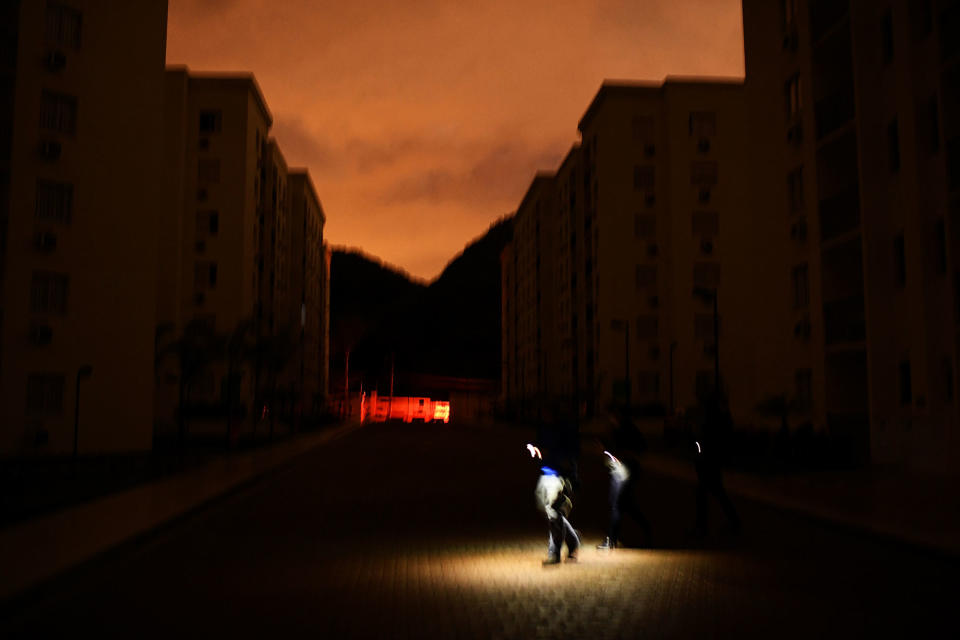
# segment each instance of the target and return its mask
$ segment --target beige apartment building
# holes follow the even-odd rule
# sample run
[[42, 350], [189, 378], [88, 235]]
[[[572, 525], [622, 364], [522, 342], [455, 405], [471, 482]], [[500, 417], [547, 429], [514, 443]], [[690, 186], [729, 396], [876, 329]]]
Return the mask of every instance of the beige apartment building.
[[157, 239], [162, 212], [163, 104], [167, 1], [155, 0], [133, 3], [75, 0], [65, 3], [6, 1], [0, 9], [2, 98], [0, 105], [0, 456], [70, 455], [75, 447], [80, 455], [148, 449], [152, 445]]
[[[320, 371], [325, 372], [326, 293], [323, 239], [324, 212], [306, 170], [290, 171], [278, 143], [268, 136], [273, 117], [252, 74], [194, 73], [183, 67], [171, 67], [166, 71], [165, 148], [165, 206], [169, 212], [159, 233], [161, 249], [158, 266], [157, 336], [159, 350], [183, 337], [186, 327], [198, 321], [239, 346], [233, 356], [216, 358], [186, 380], [184, 406], [221, 406], [228, 400], [245, 408], [248, 421], [261, 417], [260, 406], [269, 405], [276, 412], [317, 412], [322, 401]], [[163, 359], [158, 377], [158, 428], [166, 432], [175, 424], [180, 390], [179, 363], [175, 357]]]
[[[218, 333], [231, 334], [244, 324], [255, 324], [264, 287], [259, 268], [261, 249], [260, 201], [264, 190], [263, 173], [269, 147], [267, 136], [272, 117], [257, 83], [251, 74], [197, 74], [183, 67], [171, 67], [166, 70], [164, 176], [168, 188], [164, 200], [165, 214], [159, 235], [161, 249], [156, 271], [158, 277], [157, 340], [159, 350], [182, 336], [185, 327], [196, 320]], [[179, 365], [174, 357], [159, 362], [157, 419], [159, 431], [167, 432], [173, 422], [178, 399]], [[187, 381], [185, 404], [208, 404], [216, 402], [224, 393], [226, 366], [206, 367]], [[252, 391], [252, 376], [235, 374], [233, 392], [246, 399]]]
[[290, 298], [296, 305], [296, 353], [293, 362], [296, 400], [305, 411], [316, 414], [323, 405], [327, 391], [327, 355], [329, 347], [324, 315], [329, 286], [326, 252], [323, 237], [325, 215], [310, 176], [305, 169], [296, 169], [289, 172], [288, 181], [290, 192]]
[[960, 16], [956, 2], [910, 1], [787, 0], [775, 3], [744, 0], [743, 11], [748, 107], [754, 134], [756, 208], [768, 211], [781, 224], [771, 238], [788, 262], [791, 311], [781, 322], [790, 339], [778, 356], [795, 374], [795, 396], [807, 402], [809, 418], [863, 460], [935, 469], [951, 468], [958, 452], [956, 380], [960, 277], [954, 256], [960, 249]]
[[756, 376], [758, 355], [752, 327], [764, 322], [770, 298], [757, 296], [752, 256], [760, 235], [746, 208], [746, 133], [741, 80], [668, 78], [664, 83], [604, 83], [579, 123], [582, 142], [571, 149], [554, 175], [537, 179], [518, 210], [512, 247], [504, 255], [505, 289], [512, 283], [517, 293], [505, 290], [504, 360], [516, 369], [504, 386], [505, 400], [521, 396], [522, 374], [534, 375], [544, 399], [587, 415], [614, 404], [669, 409], [691, 405], [715, 384], [716, 369], [714, 296], [717, 300], [721, 380], [734, 412], [751, 420], [763, 386]]

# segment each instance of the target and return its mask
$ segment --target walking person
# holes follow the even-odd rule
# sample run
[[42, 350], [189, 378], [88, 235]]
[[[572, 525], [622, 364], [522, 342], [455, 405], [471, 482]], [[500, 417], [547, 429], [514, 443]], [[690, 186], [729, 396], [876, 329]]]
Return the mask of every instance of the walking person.
[[[620, 543], [620, 532], [623, 515], [628, 515], [639, 525], [643, 532], [645, 544], [649, 545], [651, 541], [650, 527], [648, 521], [637, 505], [635, 498], [634, 486], [636, 475], [639, 470], [636, 460], [631, 456], [631, 452], [640, 453], [644, 448], [642, 435], [634, 428], [627, 415], [611, 418], [614, 429], [611, 437], [603, 450], [604, 460], [610, 476], [609, 503], [610, 512], [606, 538], [597, 548], [601, 550], [615, 549]], [[611, 450], [615, 450], [620, 455], [615, 455]]]
[[707, 534], [708, 496], [713, 495], [719, 503], [729, 523], [732, 533], [738, 533], [741, 529], [741, 522], [738, 514], [724, 487], [722, 477], [722, 464], [726, 442], [731, 427], [729, 413], [721, 409], [718, 399], [714, 398], [708, 406], [701, 432], [695, 442], [695, 465], [698, 481], [696, 496], [696, 519], [694, 534], [698, 537], [703, 537]]
[[545, 463], [540, 466], [540, 473], [535, 492], [538, 507], [547, 518], [549, 535], [547, 559], [543, 561], [543, 565], [553, 565], [561, 562], [562, 547], [565, 542], [567, 546], [567, 562], [576, 562], [581, 542], [579, 536], [568, 519], [572, 510], [572, 486], [569, 479], [564, 478], [555, 466], [543, 461], [540, 449], [528, 443], [527, 447], [532, 457]]

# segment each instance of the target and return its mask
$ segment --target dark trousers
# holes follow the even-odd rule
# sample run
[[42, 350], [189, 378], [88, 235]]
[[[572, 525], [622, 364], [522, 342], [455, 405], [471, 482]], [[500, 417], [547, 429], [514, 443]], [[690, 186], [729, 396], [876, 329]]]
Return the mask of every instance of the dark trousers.
[[608, 531], [608, 537], [612, 543], [618, 542], [623, 514], [630, 516], [643, 530], [647, 543], [649, 543], [650, 533], [649, 523], [636, 504], [633, 493], [633, 484], [630, 479], [622, 481], [611, 476], [610, 489], [610, 519]]
[[580, 545], [579, 537], [569, 521], [566, 517], [558, 513], [556, 518], [552, 519], [548, 519], [549, 527], [549, 540], [548, 555], [552, 558], [560, 558], [562, 545], [565, 540], [568, 548], [568, 556], [576, 553]]
[[740, 519], [723, 485], [721, 471], [718, 465], [707, 462], [698, 464], [697, 468], [698, 482], [696, 497], [697, 512], [696, 517], [696, 528], [698, 532], [706, 532], [708, 509], [707, 498], [710, 493], [717, 499], [732, 528], [736, 530], [740, 530]]

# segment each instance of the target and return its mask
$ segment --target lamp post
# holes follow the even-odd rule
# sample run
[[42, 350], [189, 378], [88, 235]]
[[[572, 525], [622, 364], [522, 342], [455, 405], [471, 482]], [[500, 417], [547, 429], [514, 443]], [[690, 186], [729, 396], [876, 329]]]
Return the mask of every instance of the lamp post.
[[694, 287], [694, 294], [706, 301], [712, 301], [713, 307], [714, 356], [715, 364], [715, 382], [714, 393], [719, 403], [720, 383], [719, 344], [718, 315], [718, 293], [717, 289], [711, 289], [700, 287]]
[[630, 365], [629, 352], [629, 321], [617, 319], [611, 320], [611, 328], [615, 330], [623, 329], [625, 336], [625, 407], [629, 410], [631, 398]]
[[92, 366], [88, 364], [79, 366], [76, 377], [75, 398], [74, 442], [73, 449], [73, 457], [75, 461], [78, 454], [79, 413], [80, 401], [80, 384], [81, 380], [89, 377], [92, 373]]
[[671, 416], [675, 415], [674, 396], [674, 369], [673, 365], [674, 361], [674, 353], [678, 344], [676, 341], [672, 341], [670, 345], [669, 354], [669, 387], [670, 399], [669, 403]]

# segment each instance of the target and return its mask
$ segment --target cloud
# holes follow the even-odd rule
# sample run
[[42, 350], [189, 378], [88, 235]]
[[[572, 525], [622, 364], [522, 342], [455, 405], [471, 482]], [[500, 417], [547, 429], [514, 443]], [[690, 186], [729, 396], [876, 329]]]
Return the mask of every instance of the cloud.
[[423, 201], [435, 204], [444, 202], [485, 203], [490, 205], [493, 212], [497, 205], [511, 199], [519, 199], [537, 171], [555, 169], [573, 140], [569, 142], [556, 142], [538, 147], [527, 146], [520, 142], [504, 142], [487, 149], [471, 164], [461, 170], [443, 168], [455, 163], [460, 158], [448, 158], [447, 162], [425, 171], [405, 175], [381, 191], [379, 201], [384, 204], [399, 204]]

